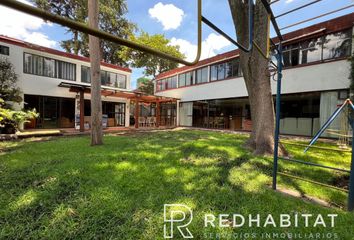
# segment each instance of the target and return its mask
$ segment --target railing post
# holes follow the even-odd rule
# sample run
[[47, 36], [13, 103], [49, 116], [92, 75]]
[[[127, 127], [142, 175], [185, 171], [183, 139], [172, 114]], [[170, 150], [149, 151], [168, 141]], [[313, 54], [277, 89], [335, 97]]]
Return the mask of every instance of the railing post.
[[277, 188], [277, 181], [278, 161], [278, 155], [279, 141], [280, 121], [281, 101], [281, 90], [282, 70], [282, 45], [280, 41], [278, 48], [277, 59], [278, 61], [277, 66], [278, 64], [277, 71], [277, 84], [276, 105], [276, 118], [275, 127], [274, 142], [274, 146], [273, 167], [273, 182], [272, 187], [275, 191]]
[[348, 211], [353, 211], [354, 209], [354, 150], [353, 152], [354, 148], [354, 120], [351, 116], [350, 118], [350, 122], [352, 129], [352, 147], [351, 164], [351, 168], [349, 184], [349, 188], [348, 205]]

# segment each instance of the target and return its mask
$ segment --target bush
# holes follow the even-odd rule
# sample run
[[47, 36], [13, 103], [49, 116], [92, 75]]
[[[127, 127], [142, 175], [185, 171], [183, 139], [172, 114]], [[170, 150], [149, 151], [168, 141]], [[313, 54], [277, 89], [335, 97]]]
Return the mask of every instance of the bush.
[[35, 109], [31, 110], [24, 111], [18, 111], [10, 109], [5, 108], [5, 102], [0, 97], [0, 133], [5, 134], [14, 134], [19, 128], [20, 124], [27, 122], [31, 119], [37, 118], [39, 115], [36, 111]]

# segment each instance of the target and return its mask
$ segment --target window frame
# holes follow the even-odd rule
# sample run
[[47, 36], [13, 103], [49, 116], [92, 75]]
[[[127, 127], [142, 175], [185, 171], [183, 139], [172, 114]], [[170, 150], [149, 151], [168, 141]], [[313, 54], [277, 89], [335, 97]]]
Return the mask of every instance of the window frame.
[[[10, 47], [4, 45], [0, 45], [0, 53], [1, 55], [10, 56]], [[5, 48], [6, 51], [4, 51]]]

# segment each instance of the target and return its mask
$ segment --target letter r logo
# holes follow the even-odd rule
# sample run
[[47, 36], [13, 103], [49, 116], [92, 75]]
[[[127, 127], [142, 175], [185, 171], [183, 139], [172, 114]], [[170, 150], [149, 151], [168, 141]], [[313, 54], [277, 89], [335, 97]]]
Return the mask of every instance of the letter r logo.
[[188, 206], [181, 204], [165, 204], [164, 207], [164, 238], [166, 238], [170, 239], [174, 237], [174, 231], [175, 227], [176, 227], [183, 238], [193, 238], [193, 236], [187, 227], [192, 221], [193, 219], [193, 215], [192, 211]]

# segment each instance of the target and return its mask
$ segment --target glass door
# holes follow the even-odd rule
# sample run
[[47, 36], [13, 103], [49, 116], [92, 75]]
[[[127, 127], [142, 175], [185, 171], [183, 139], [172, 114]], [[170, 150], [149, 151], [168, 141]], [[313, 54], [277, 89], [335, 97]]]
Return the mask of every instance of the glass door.
[[126, 104], [124, 103], [117, 103], [115, 106], [115, 114], [116, 122], [116, 126], [125, 126], [125, 112]]
[[43, 120], [43, 128], [57, 128], [58, 124], [58, 103], [57, 98], [51, 97], [43, 97], [43, 114], [42, 112]]

